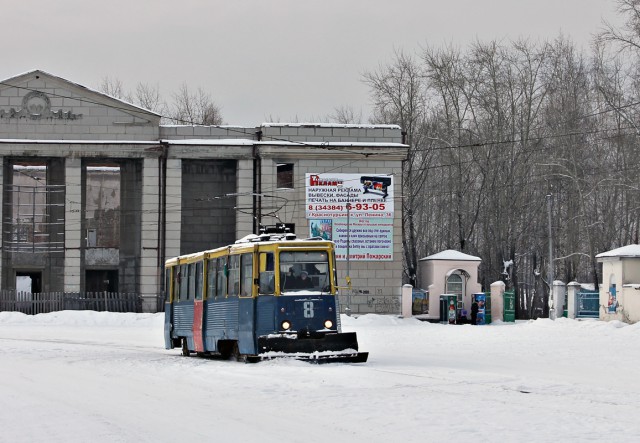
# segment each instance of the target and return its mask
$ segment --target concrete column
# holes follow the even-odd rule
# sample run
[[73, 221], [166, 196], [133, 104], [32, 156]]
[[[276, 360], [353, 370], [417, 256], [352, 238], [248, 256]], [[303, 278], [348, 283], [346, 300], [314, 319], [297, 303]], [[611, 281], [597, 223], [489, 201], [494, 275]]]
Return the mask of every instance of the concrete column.
[[64, 271], [64, 292], [79, 292], [81, 289], [81, 251], [83, 235], [81, 227], [82, 217], [82, 206], [81, 204], [83, 191], [82, 186], [82, 158], [67, 158], [65, 162], [65, 183], [66, 187], [65, 210], [65, 248]]
[[[0, 196], [4, 195], [3, 191], [3, 187], [4, 179], [3, 181], [4, 161], [4, 157], [0, 156]], [[3, 217], [3, 212], [4, 202], [1, 196], [0, 198], [0, 245], [4, 244], [3, 243], [3, 229], [1, 229]], [[2, 284], [2, 261], [0, 256], [0, 290], [3, 289]]]
[[155, 158], [145, 158], [143, 163], [142, 180], [141, 230], [140, 273], [140, 295], [142, 299], [142, 312], [156, 312], [161, 278], [161, 270], [158, 266], [159, 242], [158, 230], [159, 226], [159, 197], [161, 193], [159, 187], [159, 160]]
[[432, 284], [427, 287], [429, 300], [428, 307], [428, 318], [432, 320], [434, 319], [439, 320], [440, 316], [440, 309], [439, 294], [437, 294], [435, 290], [436, 284]]
[[490, 288], [491, 294], [491, 314], [492, 322], [497, 321], [504, 321], [504, 299], [505, 285], [503, 281], [498, 281], [491, 284]]
[[[236, 199], [236, 206], [243, 208], [251, 208], [253, 203], [253, 197], [251, 194], [253, 191], [253, 178], [254, 174], [253, 167], [253, 160], [238, 160], [237, 179], [236, 192], [239, 194]], [[236, 214], [236, 240], [253, 233], [253, 215], [249, 213], [237, 211]]]
[[180, 255], [181, 234], [182, 176], [182, 161], [179, 159], [167, 159], [166, 196], [166, 218], [165, 222], [166, 228], [165, 253], [166, 259]]
[[566, 295], [566, 285], [561, 281], [557, 280], [553, 282], [554, 304], [553, 308], [555, 312], [556, 317], [554, 318], [559, 318], [563, 316], [564, 303]]
[[568, 284], [567, 293], [567, 298], [568, 318], [575, 319], [577, 314], [577, 303], [578, 305], [577, 294], [582, 286], [577, 282], [573, 281]]
[[412, 315], [412, 296], [413, 286], [409, 284], [402, 285], [402, 318], [410, 318]]

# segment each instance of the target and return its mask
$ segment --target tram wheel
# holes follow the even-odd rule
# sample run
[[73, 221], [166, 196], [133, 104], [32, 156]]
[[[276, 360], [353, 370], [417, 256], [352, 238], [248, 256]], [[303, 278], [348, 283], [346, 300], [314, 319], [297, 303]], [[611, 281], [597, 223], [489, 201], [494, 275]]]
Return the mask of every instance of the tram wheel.
[[187, 338], [183, 338], [182, 341], [182, 355], [185, 356], [190, 356], [190, 352], [188, 348]]
[[238, 362], [246, 363], [247, 361], [247, 355], [243, 354], [240, 353], [237, 341], [233, 344], [232, 358]]

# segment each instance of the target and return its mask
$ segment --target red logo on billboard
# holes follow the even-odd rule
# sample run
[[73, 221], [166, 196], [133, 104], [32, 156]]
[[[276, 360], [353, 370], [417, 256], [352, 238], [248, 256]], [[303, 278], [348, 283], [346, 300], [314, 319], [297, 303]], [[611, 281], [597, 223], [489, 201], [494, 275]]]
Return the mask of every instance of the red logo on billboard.
[[334, 178], [322, 178], [321, 179], [319, 175], [310, 175], [310, 186], [336, 186], [341, 185], [343, 184], [343, 180], [338, 179]]

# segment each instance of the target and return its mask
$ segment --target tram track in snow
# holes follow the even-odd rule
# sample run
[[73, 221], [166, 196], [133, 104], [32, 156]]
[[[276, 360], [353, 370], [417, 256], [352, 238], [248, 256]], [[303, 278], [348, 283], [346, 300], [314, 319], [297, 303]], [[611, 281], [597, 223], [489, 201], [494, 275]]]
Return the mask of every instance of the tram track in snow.
[[158, 348], [154, 346], [138, 345], [125, 345], [118, 343], [112, 343], [100, 341], [87, 341], [63, 339], [45, 339], [6, 337], [0, 336], [0, 341], [24, 342], [43, 343], [49, 343], [61, 345], [78, 346], [103, 347], [137, 352], [141, 350], [154, 351], [164, 354], [166, 350], [163, 348]]
[[[596, 397], [597, 393], [591, 388], [588, 393], [582, 393], [582, 385], [564, 386], [563, 390], [558, 390], [559, 382], [549, 384], [545, 379], [536, 380], [541, 386], [529, 386], [513, 387], [500, 382], [489, 381], [476, 383], [455, 377], [448, 377], [440, 375], [419, 374], [393, 370], [370, 367], [366, 369], [371, 371], [405, 377], [427, 379], [438, 382], [440, 384], [416, 386], [417, 389], [423, 389], [446, 395], [455, 395], [463, 397], [467, 397], [473, 389], [487, 393], [491, 392], [500, 393], [499, 392], [528, 395], [543, 403], [538, 407], [546, 409], [549, 407], [548, 402], [550, 396], [561, 400], [566, 397], [573, 397], [573, 401], [579, 401], [590, 407], [597, 405], [608, 407], [623, 407], [640, 408], [640, 400], [635, 396], [626, 397], [630, 401], [624, 401], [617, 395], [615, 401]], [[498, 374], [492, 374], [491, 378], [506, 378]], [[559, 412], [567, 412], [560, 406], [556, 406]], [[512, 381], [516, 383], [520, 379], [513, 376]], [[459, 389], [460, 385], [468, 387], [468, 389]], [[608, 391], [604, 391], [599, 395], [606, 395]], [[591, 414], [594, 419], [599, 417], [595, 414]], [[497, 399], [493, 401], [502, 401]]]

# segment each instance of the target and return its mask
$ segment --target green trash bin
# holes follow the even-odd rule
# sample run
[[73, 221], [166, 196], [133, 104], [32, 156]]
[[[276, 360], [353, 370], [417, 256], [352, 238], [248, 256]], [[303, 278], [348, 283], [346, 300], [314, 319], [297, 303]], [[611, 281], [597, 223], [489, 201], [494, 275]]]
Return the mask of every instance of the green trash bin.
[[515, 322], [515, 290], [504, 291], [504, 309], [503, 313], [504, 317], [504, 322]]

